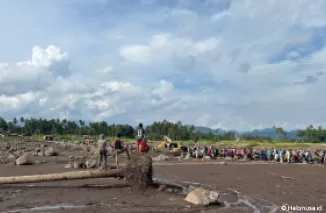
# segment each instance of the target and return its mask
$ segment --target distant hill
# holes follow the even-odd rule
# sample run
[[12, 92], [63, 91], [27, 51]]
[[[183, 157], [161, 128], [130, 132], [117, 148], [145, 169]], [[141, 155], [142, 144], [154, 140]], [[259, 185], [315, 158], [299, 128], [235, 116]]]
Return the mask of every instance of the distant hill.
[[[266, 129], [262, 129], [260, 130], [256, 129], [250, 132], [247, 132], [250, 134], [256, 136], [275, 137], [274, 136], [274, 132], [273, 128], [264, 128]], [[296, 132], [299, 130], [290, 130], [292, 131], [287, 131], [285, 132], [287, 137], [295, 139], [297, 139]]]
[[[212, 129], [208, 127], [198, 126], [196, 127], [195, 128], [195, 132], [199, 131], [200, 132], [206, 134], [210, 132], [211, 130], [214, 135], [222, 134], [233, 130], [225, 131], [227, 130], [217, 129]], [[234, 132], [236, 132], [235, 130]]]
[[[273, 128], [266, 128], [264, 129], [256, 129], [252, 131], [244, 132], [246, 133], [255, 136], [274, 137], [274, 132]], [[234, 130], [230, 130], [226, 131], [227, 130], [219, 129], [215, 130], [208, 127], [198, 126], [199, 127], [195, 127], [195, 131], [198, 131], [205, 134], [209, 133], [211, 131], [216, 135], [231, 131], [236, 132], [238, 132]], [[296, 134], [296, 132], [299, 130], [292, 130], [286, 132], [287, 137], [295, 139], [297, 139]]]

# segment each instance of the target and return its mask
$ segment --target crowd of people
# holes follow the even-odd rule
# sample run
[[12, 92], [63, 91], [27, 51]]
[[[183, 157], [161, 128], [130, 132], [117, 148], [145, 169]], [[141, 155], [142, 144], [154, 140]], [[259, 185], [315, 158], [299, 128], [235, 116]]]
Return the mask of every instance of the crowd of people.
[[[283, 163], [283, 162], [290, 163], [317, 163], [326, 165], [326, 150], [322, 150], [318, 149], [313, 152], [309, 149], [305, 150], [297, 149], [284, 149], [268, 148], [257, 150], [250, 148], [242, 148], [242, 149], [227, 147], [229, 148], [222, 147], [204, 146], [200, 146], [196, 140], [193, 147], [186, 145], [181, 147], [181, 157], [190, 157], [199, 158], [203, 157], [214, 158], [220, 158], [243, 159], [252, 160], [271, 161]], [[109, 148], [115, 152], [116, 167], [119, 168], [119, 155], [123, 153], [127, 153], [128, 160], [130, 160], [130, 155], [128, 154], [132, 151], [132, 147], [126, 146], [121, 139], [121, 134], [118, 133], [114, 142], [109, 145], [104, 138], [103, 133], [98, 141], [99, 159], [99, 164], [101, 169], [107, 169], [107, 159]], [[149, 150], [146, 141], [146, 134], [142, 124], [140, 123], [137, 129], [136, 142], [136, 149], [140, 152], [148, 152]], [[105, 166], [101, 166], [103, 162]]]
[[315, 163], [326, 164], [326, 150], [317, 150], [313, 152], [309, 149], [305, 150], [297, 149], [284, 149], [268, 148], [257, 150], [250, 148], [244, 148], [240, 149], [234, 148], [227, 148], [207, 146], [199, 147], [198, 143], [195, 142], [193, 149], [188, 146], [184, 146], [182, 149], [182, 157], [191, 157], [198, 158], [207, 156], [211, 158], [220, 158], [243, 159], [252, 160], [273, 161], [283, 163], [283, 162], [290, 163]]

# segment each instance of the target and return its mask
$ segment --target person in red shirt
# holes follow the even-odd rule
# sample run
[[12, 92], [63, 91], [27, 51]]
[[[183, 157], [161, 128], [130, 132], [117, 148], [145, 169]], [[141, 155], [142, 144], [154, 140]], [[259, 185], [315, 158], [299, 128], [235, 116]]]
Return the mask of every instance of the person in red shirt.
[[243, 150], [244, 159], [247, 159], [247, 149], [245, 147]]

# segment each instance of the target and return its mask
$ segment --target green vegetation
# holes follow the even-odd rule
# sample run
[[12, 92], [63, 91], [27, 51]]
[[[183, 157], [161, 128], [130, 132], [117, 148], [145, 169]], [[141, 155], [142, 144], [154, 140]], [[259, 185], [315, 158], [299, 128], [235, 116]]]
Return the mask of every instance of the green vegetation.
[[[310, 146], [304, 144], [309, 142], [316, 143], [325, 142], [326, 138], [326, 129], [320, 128], [322, 127], [315, 128], [311, 125], [304, 130], [298, 130], [297, 135], [300, 139], [298, 144], [298, 140], [286, 138], [286, 133], [281, 127], [273, 127], [274, 131], [274, 137], [254, 136], [248, 133], [239, 134], [231, 131], [218, 134], [212, 131], [205, 134], [194, 130], [196, 129], [194, 125], [185, 125], [180, 122], [174, 123], [163, 120], [165, 121], [156, 122], [146, 127], [146, 130], [149, 140], [156, 141], [162, 141], [164, 134], [175, 141], [180, 141], [184, 143], [198, 140], [207, 144], [215, 145], [217, 141], [222, 145], [238, 146], [242, 144], [253, 147], [260, 146], [278, 147], [295, 146]], [[77, 121], [70, 121], [66, 119], [51, 119], [33, 118], [27, 119], [22, 117], [18, 119], [13, 117], [12, 121], [7, 121], [0, 117], [0, 134], [13, 133], [36, 137], [40, 140], [42, 135], [55, 135], [56, 139], [61, 140], [80, 140], [80, 135], [87, 135], [96, 136], [102, 133], [106, 135], [108, 140], [113, 140], [117, 133], [121, 133], [128, 140], [133, 140], [135, 135], [135, 130], [131, 125], [109, 124], [105, 121], [97, 122], [86, 122], [82, 120]], [[235, 141], [238, 135], [241, 139], [240, 143]], [[0, 139], [6, 139], [6, 137], [0, 137]], [[13, 137], [18, 140], [21, 137]], [[96, 137], [92, 137], [92, 139], [96, 139]]]

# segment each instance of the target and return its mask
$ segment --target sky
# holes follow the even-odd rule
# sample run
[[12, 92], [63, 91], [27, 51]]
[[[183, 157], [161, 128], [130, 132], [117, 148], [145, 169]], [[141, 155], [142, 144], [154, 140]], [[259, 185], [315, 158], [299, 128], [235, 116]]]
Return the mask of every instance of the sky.
[[287, 130], [300, 128], [304, 128], [310, 124], [326, 126], [326, 102], [324, 92], [326, 81], [326, 0], [320, 0], [167, 0], [78, 0], [50, 1], [36, 0], [22, 1], [2, 0], [0, 4], [0, 115], [10, 121], [14, 117], [37, 117], [92, 121], [106, 120], [109, 124], [114, 123], [137, 125], [138, 121], [146, 124], [165, 119], [173, 122], [180, 121], [185, 124], [241, 131], [279, 126]]

